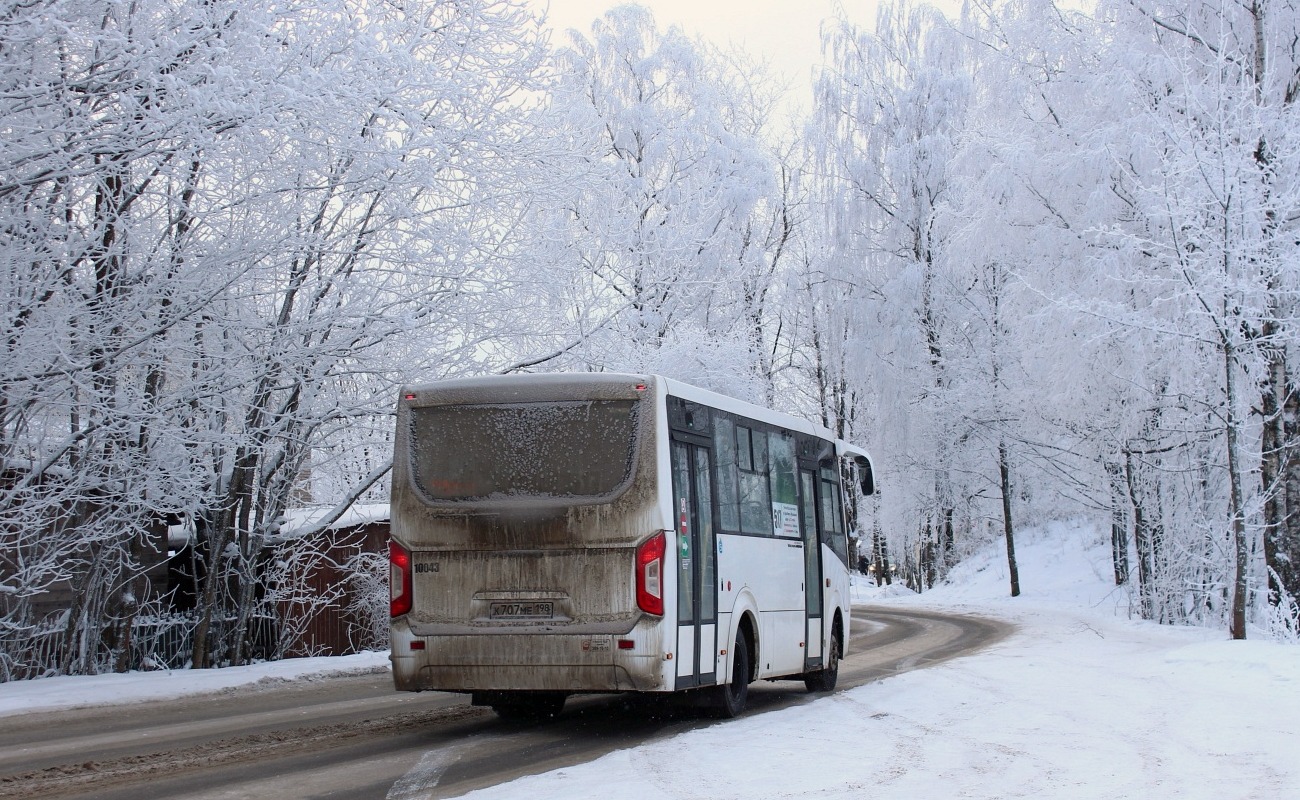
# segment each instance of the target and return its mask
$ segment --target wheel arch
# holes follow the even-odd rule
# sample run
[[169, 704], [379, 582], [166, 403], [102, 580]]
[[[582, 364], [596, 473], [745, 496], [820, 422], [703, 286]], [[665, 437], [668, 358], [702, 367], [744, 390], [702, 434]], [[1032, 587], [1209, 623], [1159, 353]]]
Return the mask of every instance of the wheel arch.
[[[842, 609], [837, 606], [834, 613], [830, 631], [832, 634], [832, 641], [838, 641], [839, 652], [837, 653], [838, 657], [842, 659], [846, 651], [846, 629]], [[833, 635], [838, 633], [838, 637]]]
[[744, 636], [750, 657], [748, 681], [752, 682], [755, 678], [759, 661], [759, 643], [757, 618], [754, 612], [747, 610], [740, 615], [736, 630], [736, 637]]
[[[730, 649], [738, 636], [744, 636], [747, 644], [750, 658], [750, 681], [754, 680], [757, 673], [761, 648], [759, 618], [756, 602], [751, 592], [746, 588], [740, 591], [732, 605], [731, 619], [732, 623], [727, 631], [726, 646]], [[726, 659], [726, 675], [719, 678], [719, 682], [730, 681], [732, 666], [731, 659]]]

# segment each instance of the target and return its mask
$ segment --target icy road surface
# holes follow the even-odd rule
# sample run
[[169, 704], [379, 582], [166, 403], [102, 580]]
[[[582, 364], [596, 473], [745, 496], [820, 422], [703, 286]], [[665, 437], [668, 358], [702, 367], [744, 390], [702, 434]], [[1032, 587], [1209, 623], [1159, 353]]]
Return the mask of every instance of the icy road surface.
[[[463, 695], [394, 693], [384, 668], [359, 660], [360, 675], [317, 676], [293, 682], [268, 678], [249, 686], [224, 689], [218, 694], [136, 702], [125, 706], [90, 705], [82, 708], [5, 717], [0, 749], [0, 797], [190, 798], [319, 797], [345, 798], [450, 797], [536, 773], [583, 764], [608, 753], [688, 731], [725, 726], [686, 709], [669, 708], [651, 698], [574, 697], [559, 719], [536, 725], [506, 724], [488, 710], [470, 707]], [[872, 608], [856, 610], [849, 656], [841, 666], [840, 685], [847, 688], [971, 652], [1006, 635], [1007, 625], [966, 617]], [[760, 717], [814, 701], [799, 682], [755, 683], [746, 718]], [[78, 678], [45, 682], [78, 684]]]

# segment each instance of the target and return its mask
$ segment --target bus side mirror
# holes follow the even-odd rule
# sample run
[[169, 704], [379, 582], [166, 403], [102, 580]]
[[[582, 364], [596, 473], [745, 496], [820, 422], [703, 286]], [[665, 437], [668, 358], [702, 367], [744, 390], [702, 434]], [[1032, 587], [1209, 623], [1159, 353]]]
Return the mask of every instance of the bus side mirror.
[[875, 490], [874, 483], [874, 478], [871, 464], [869, 460], [862, 456], [858, 456], [854, 458], [857, 466], [861, 491], [864, 496], [869, 496], [873, 494]]

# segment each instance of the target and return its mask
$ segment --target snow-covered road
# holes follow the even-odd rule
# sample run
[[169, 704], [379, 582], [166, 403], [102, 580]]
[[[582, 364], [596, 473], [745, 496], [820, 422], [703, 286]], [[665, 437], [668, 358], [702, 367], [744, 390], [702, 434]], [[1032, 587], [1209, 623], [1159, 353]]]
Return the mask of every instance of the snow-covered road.
[[[956, 568], [950, 584], [920, 595], [859, 584], [856, 599], [896, 609], [985, 615], [1014, 623], [1017, 631], [981, 653], [880, 680], [821, 699], [653, 740], [590, 761], [474, 792], [475, 800], [540, 800], [617, 795], [622, 798], [861, 798], [865, 796], [995, 798], [1166, 798], [1215, 800], [1300, 797], [1300, 647], [1260, 640], [1233, 642], [1221, 631], [1160, 626], [1127, 618], [1127, 594], [1107, 584], [1110, 569], [1104, 544], [1090, 531], [1059, 525], [1027, 536], [1018, 544], [1023, 596], [1007, 598], [1005, 570], [996, 547]], [[268, 681], [340, 668], [363, 671], [385, 664], [382, 653], [346, 659], [288, 661], [237, 670], [59, 679], [0, 685], [0, 713], [180, 695], [248, 681]], [[411, 778], [391, 788], [403, 796], [420, 781]], [[412, 757], [407, 776], [425, 761]]]
[[1283, 800], [1300, 797], [1300, 647], [1258, 640], [1230, 641], [1225, 632], [1163, 626], [1127, 619], [1127, 595], [1107, 582], [1111, 570], [1105, 545], [1093, 531], [1056, 525], [1018, 541], [1022, 597], [1008, 598], [1005, 561], [996, 546], [957, 567], [948, 585], [920, 596], [859, 585], [859, 601], [986, 615], [1014, 622], [1018, 632], [980, 654], [875, 682], [802, 706], [742, 719], [615, 753], [577, 768], [567, 768], [468, 795], [475, 800], [555, 800], [609, 795], [647, 800], [927, 798], [1057, 799]]
[[[270, 680], [200, 695], [106, 705], [83, 693], [81, 707], [10, 717], [0, 731], [0, 798], [90, 797], [94, 800], [160, 800], [181, 796], [194, 800], [277, 797], [330, 797], [342, 800], [449, 797], [555, 769], [584, 764], [612, 752], [717, 723], [688, 705], [664, 703], [668, 698], [573, 697], [561, 717], [539, 724], [510, 724], [483, 708], [470, 707], [465, 696], [434, 692], [417, 695], [395, 692], [386, 668], [379, 671]], [[849, 655], [840, 665], [840, 685], [849, 687], [972, 653], [1006, 636], [1009, 627], [975, 617], [871, 606], [856, 608]], [[751, 686], [749, 715], [755, 716], [814, 701], [800, 680]], [[134, 685], [131, 676], [51, 681], [81, 688], [93, 683]], [[158, 683], [200, 679], [196, 674], [154, 674]]]

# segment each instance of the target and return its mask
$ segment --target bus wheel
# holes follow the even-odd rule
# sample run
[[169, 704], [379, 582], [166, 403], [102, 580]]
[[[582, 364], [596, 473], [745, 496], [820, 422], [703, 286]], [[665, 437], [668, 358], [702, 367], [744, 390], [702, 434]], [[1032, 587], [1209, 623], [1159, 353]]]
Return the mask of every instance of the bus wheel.
[[738, 633], [733, 650], [732, 678], [730, 682], [715, 688], [715, 700], [713, 707], [714, 716], [724, 719], [734, 718], [740, 714], [746, 705], [750, 675], [750, 658], [747, 642], [743, 634]]
[[840, 642], [838, 629], [832, 631], [827, 662], [823, 669], [813, 672], [807, 673], [804, 677], [806, 687], [809, 692], [829, 692], [834, 690], [837, 682], [839, 664]]
[[515, 696], [492, 703], [491, 708], [501, 719], [509, 721], [535, 722], [552, 718], [560, 714], [566, 701], [566, 695], [561, 692], [520, 692]]

